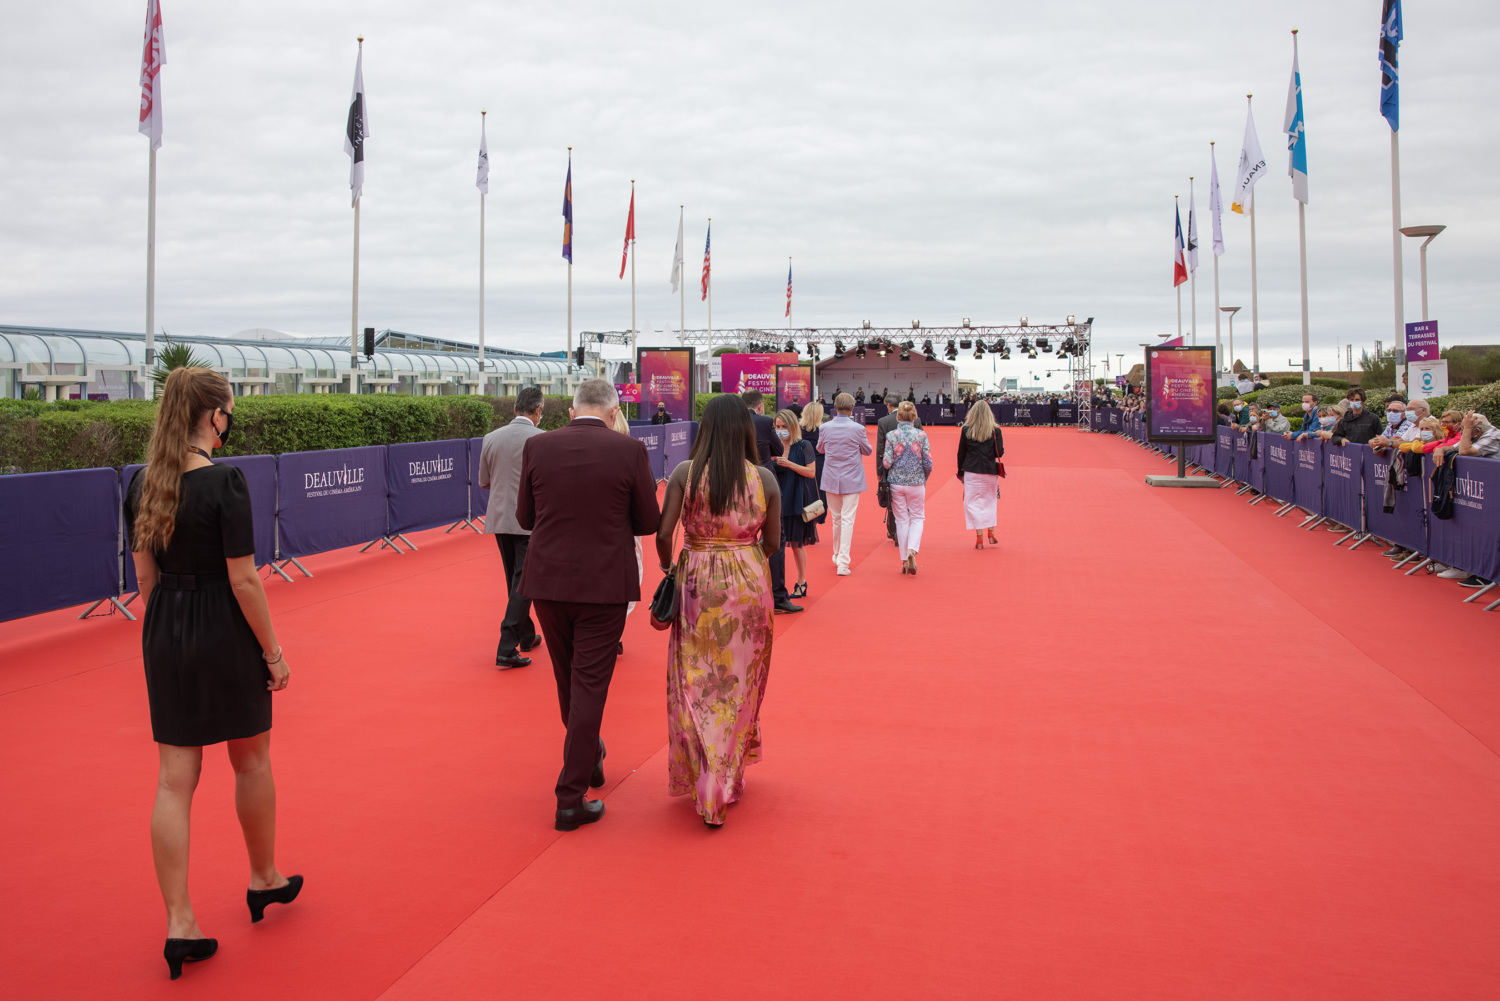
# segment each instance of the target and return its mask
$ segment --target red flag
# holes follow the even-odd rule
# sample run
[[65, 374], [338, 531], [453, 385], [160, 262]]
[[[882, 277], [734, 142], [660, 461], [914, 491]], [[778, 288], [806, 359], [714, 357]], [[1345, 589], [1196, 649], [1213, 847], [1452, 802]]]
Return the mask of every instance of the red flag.
[[620, 278], [623, 278], [630, 248], [631, 241], [635, 239], [634, 228], [634, 190], [632, 185], [632, 191], [622, 254], [622, 262], [620, 274]]
[[166, 63], [161, 14], [158, 0], [148, 0], [147, 7], [140, 80], [141, 90], [138, 131], [150, 138], [152, 149], [159, 149], [162, 144], [162, 116], [159, 85], [160, 69]]

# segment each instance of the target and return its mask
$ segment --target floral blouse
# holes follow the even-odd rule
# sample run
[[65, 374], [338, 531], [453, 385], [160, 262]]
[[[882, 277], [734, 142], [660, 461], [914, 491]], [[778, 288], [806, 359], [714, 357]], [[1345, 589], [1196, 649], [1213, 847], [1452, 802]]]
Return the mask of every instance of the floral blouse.
[[883, 464], [888, 471], [888, 482], [893, 485], [915, 486], [924, 485], [933, 465], [928, 438], [924, 431], [915, 428], [911, 422], [902, 421], [886, 437]]

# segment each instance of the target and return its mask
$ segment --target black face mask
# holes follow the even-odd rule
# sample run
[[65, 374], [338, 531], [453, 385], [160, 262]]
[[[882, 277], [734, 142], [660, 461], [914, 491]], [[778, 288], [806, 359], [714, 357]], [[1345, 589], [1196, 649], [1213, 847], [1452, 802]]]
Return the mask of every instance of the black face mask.
[[226, 419], [226, 424], [223, 432], [216, 432], [219, 443], [219, 447], [224, 447], [226, 443], [234, 422], [234, 416], [233, 412], [220, 410], [216, 411], [222, 413]]

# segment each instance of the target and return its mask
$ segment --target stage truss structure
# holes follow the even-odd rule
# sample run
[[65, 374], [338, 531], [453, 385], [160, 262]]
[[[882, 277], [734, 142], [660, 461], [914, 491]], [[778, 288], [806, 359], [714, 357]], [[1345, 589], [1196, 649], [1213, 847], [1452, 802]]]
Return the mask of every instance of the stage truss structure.
[[[1080, 430], [1091, 429], [1091, 334], [1093, 317], [1083, 321], [1052, 324], [979, 325], [888, 327], [757, 328], [689, 329], [678, 332], [677, 345], [709, 349], [736, 346], [753, 353], [795, 350], [817, 362], [831, 356], [841, 342], [845, 353], [855, 353], [862, 345], [866, 351], [905, 352], [912, 356], [922, 357], [924, 345], [930, 342], [935, 357], [950, 362], [946, 351], [951, 340], [958, 355], [969, 354], [982, 342], [984, 354], [1022, 352], [1032, 359], [1048, 353], [1068, 363], [1068, 393], [1076, 405]], [[601, 344], [669, 347], [674, 345], [648, 343], [639, 331], [582, 331], [580, 343], [587, 349]]]

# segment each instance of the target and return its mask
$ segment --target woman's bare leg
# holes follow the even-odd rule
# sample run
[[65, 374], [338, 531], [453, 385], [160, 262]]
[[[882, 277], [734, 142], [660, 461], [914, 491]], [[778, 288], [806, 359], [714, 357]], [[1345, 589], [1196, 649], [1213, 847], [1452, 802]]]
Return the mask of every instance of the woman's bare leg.
[[797, 573], [797, 584], [804, 584], [806, 580], [807, 554], [805, 548], [798, 547], [791, 550], [793, 554]]
[[160, 765], [158, 786], [151, 819], [151, 838], [154, 863], [168, 918], [167, 937], [185, 939], [204, 938], [194, 918], [188, 887], [191, 803], [201, 772], [202, 748], [159, 744]]
[[275, 864], [275, 828], [276, 796], [269, 755], [270, 731], [252, 737], [228, 741], [229, 758], [236, 777], [235, 798], [236, 811], [242, 829], [250, 865], [250, 890], [271, 889], [286, 885], [287, 881], [278, 871]]

